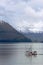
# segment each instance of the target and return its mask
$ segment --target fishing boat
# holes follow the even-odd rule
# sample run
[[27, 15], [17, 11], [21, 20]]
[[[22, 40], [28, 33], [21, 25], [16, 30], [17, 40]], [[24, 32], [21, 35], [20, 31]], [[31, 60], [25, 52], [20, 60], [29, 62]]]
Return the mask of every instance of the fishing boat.
[[37, 55], [37, 51], [29, 52], [31, 51], [26, 51], [26, 56], [33, 56]]
[[26, 56], [36, 56], [37, 55], [37, 51], [33, 51], [32, 48], [32, 46], [30, 46], [30, 47], [26, 52]]

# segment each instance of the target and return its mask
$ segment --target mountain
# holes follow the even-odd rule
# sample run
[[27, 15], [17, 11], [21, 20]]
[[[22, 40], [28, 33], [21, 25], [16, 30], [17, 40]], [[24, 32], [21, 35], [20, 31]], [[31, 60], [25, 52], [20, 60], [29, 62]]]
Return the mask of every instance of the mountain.
[[19, 32], [10, 25], [7, 23], [3, 21], [0, 21], [0, 42], [32, 42], [32, 41], [29, 37], [29, 39], [23, 35], [23, 34]]
[[41, 32], [37, 33], [30, 32], [28, 33], [23, 34], [28, 38], [29, 38], [33, 41], [31, 42], [43, 42], [43, 32], [39, 33]]

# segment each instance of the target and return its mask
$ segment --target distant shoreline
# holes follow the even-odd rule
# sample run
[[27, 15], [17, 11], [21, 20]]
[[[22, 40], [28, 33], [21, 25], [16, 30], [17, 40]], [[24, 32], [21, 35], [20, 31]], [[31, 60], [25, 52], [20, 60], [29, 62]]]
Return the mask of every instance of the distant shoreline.
[[5, 44], [3, 43], [7, 44], [11, 43], [10, 44], [14, 43], [13, 44], [18, 43], [22, 44], [20, 43], [29, 43], [27, 44], [31, 43], [29, 44], [33, 43], [37, 43], [35, 44], [39, 43], [43, 43], [43, 42], [29, 42], [25, 41], [27, 42], [21, 41], [22, 42], [18, 41], [0, 41], [0, 43]]

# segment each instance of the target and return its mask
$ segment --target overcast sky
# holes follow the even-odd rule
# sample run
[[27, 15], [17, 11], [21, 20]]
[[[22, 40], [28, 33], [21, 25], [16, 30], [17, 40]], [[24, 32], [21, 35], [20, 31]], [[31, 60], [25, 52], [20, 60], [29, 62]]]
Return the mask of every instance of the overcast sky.
[[21, 30], [25, 32], [27, 30], [31, 30], [29, 31], [36, 32], [43, 31], [43, 0], [0, 0], [0, 20], [2, 20], [2, 19], [10, 24], [15, 28], [19, 30], [21, 29]]

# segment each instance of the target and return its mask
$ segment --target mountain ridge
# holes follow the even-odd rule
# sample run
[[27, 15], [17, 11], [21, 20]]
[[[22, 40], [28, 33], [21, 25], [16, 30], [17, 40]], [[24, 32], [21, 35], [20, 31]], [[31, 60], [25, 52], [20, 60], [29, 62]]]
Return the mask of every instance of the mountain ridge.
[[7, 23], [3, 21], [2, 22], [1, 24], [0, 22], [0, 42], [32, 42], [32, 40], [27, 38], [28, 37], [26, 37], [21, 33], [19, 32], [10, 25]]
[[43, 42], [43, 32], [41, 33], [36, 33], [30, 32], [32, 33], [26, 33], [24, 34], [26, 37], [31, 39], [33, 43], [34, 42]]

